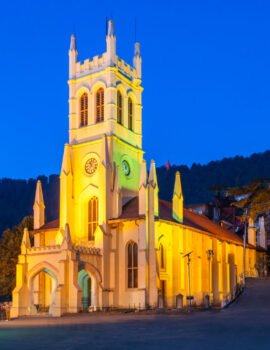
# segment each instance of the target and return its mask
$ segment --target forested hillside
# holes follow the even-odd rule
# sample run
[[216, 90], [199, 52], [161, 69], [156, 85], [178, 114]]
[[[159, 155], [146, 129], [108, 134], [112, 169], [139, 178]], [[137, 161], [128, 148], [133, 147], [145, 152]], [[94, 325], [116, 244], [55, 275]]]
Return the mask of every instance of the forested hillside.
[[[205, 165], [194, 164], [190, 167], [184, 166], [173, 166], [168, 170], [164, 167], [157, 168], [157, 173], [159, 185], [160, 196], [162, 199], [171, 200], [174, 182], [174, 174], [178, 169], [181, 173], [183, 190], [185, 199], [185, 205], [189, 204], [207, 202], [211, 200], [211, 193], [210, 188], [216, 186], [241, 186], [246, 184], [252, 180], [262, 178], [270, 178], [270, 151], [253, 155], [249, 157], [243, 157], [239, 156], [232, 158], [227, 158], [220, 161], [213, 161]], [[0, 182], [0, 235], [5, 228], [12, 227], [20, 222], [24, 216], [32, 215], [32, 210], [35, 192], [36, 179], [22, 180], [2, 179]], [[44, 197], [46, 205], [46, 217], [48, 221], [53, 219], [58, 216], [59, 179], [58, 175], [51, 175], [49, 178], [44, 176], [39, 177], [43, 185]]]
[[266, 179], [270, 178], [270, 151], [265, 151], [267, 152], [254, 154], [249, 157], [238, 156], [231, 158], [225, 158], [220, 161], [212, 161], [205, 165], [196, 164], [194, 163], [191, 167], [183, 166], [172, 166], [168, 172], [165, 167], [162, 167], [157, 170], [158, 179], [159, 183], [160, 197], [171, 201], [174, 181], [174, 175], [177, 170], [180, 171], [181, 175], [183, 189], [185, 200], [185, 204], [203, 203], [211, 200], [211, 193], [210, 188], [217, 186], [227, 186], [232, 187], [245, 185], [246, 184], [253, 180], [260, 179]]
[[[33, 207], [36, 183], [37, 179], [22, 180], [18, 180], [3, 178], [5, 179], [0, 179], [0, 236], [5, 228], [11, 228], [21, 222], [23, 217], [33, 214]], [[47, 220], [51, 220], [58, 216], [59, 211], [58, 206], [59, 184], [59, 175], [52, 175], [49, 177], [43, 176], [37, 177], [42, 183], [44, 195], [44, 199], [46, 204], [46, 216]]]

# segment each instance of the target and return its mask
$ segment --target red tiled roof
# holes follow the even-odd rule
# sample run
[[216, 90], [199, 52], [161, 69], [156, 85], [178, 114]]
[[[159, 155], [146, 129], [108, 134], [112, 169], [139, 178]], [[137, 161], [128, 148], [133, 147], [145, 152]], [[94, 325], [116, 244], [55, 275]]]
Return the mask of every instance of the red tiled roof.
[[200, 225], [202, 230], [210, 233], [213, 234], [219, 238], [223, 240], [226, 240], [242, 244], [243, 240], [235, 233], [224, 228], [218, 225], [206, 217], [189, 211], [186, 211], [185, 216], [193, 221], [193, 223]]
[[132, 219], [139, 218], [139, 206], [138, 197], [134, 197], [125, 204], [122, 208], [122, 213], [119, 218], [122, 219]]
[[[239, 244], [243, 243], [242, 239], [236, 234], [233, 232], [225, 229], [215, 223], [205, 216], [195, 213], [184, 208], [184, 220], [183, 224], [190, 227], [209, 233], [222, 240], [233, 242]], [[160, 218], [171, 221], [176, 221], [172, 217], [172, 203], [161, 200], [160, 199], [159, 204], [160, 204], [159, 211]]]
[[36, 233], [36, 231], [40, 231], [52, 229], [56, 229], [59, 228], [59, 219], [58, 219], [51, 221], [45, 224], [38, 229], [34, 230]]
[[[222, 240], [233, 242], [237, 244], [242, 244], [243, 242], [241, 238], [236, 234], [230, 231], [223, 228], [212, 221], [203, 215], [197, 214], [186, 209], [184, 209], [184, 220], [183, 225], [194, 228], [201, 231], [205, 232], [218, 238]], [[139, 217], [139, 208], [138, 197], [135, 197], [123, 206], [122, 213], [119, 219], [133, 219]], [[173, 222], [178, 223], [172, 216], [172, 203], [163, 200], [159, 200], [159, 218], [165, 220]]]

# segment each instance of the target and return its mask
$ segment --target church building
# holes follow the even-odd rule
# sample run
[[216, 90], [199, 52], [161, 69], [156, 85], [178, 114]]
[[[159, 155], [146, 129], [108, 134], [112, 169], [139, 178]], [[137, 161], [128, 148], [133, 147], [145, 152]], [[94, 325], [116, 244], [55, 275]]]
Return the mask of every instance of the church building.
[[25, 229], [18, 260], [11, 316], [35, 315], [40, 312], [47, 312], [53, 316], [60, 316], [66, 313], [77, 313], [84, 310], [93, 311], [111, 308], [120, 309], [139, 309], [165, 307], [170, 308], [179, 308], [189, 304], [202, 305], [208, 296], [212, 304], [222, 307], [234, 297], [238, 287], [242, 282], [244, 265], [247, 276], [256, 276], [256, 268], [261, 251], [256, 247], [256, 233], [250, 229], [245, 259], [242, 239], [237, 235], [217, 225], [205, 217], [185, 209], [180, 174], [176, 172], [172, 203], [160, 199], [155, 162], [151, 161], [148, 171], [142, 146], [142, 61], [139, 43], [135, 43], [133, 67], [117, 56], [114, 23], [110, 19], [107, 26], [106, 51], [101, 55], [79, 62], [75, 35], [71, 36], [69, 55], [69, 143], [65, 144], [60, 179], [60, 219], [50, 222], [45, 221], [45, 206], [40, 180], [37, 184], [34, 206], [34, 242], [31, 243], [29, 232]]

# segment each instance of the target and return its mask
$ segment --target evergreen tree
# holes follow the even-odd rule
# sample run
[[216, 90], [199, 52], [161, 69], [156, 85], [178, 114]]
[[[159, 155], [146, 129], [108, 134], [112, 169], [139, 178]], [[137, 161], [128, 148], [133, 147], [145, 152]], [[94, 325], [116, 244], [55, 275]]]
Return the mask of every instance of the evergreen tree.
[[6, 229], [3, 234], [0, 240], [0, 296], [11, 296], [12, 290], [14, 289], [16, 280], [16, 266], [20, 250], [23, 233], [24, 228], [26, 227], [30, 230], [34, 229], [33, 228], [33, 218], [29, 216], [24, 217], [20, 224], [19, 224], [12, 229]]
[[256, 180], [245, 186], [234, 188], [228, 190], [228, 194], [240, 199], [235, 201], [231, 204], [239, 208], [248, 210], [248, 216], [255, 221], [258, 215], [262, 215], [263, 214], [270, 209], [270, 193], [269, 180], [261, 180]]

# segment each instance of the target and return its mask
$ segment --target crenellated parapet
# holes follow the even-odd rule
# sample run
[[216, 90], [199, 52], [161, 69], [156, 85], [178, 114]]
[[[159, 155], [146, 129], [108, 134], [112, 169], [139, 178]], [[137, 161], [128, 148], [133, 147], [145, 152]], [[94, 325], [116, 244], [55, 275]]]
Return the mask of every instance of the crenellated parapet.
[[62, 251], [61, 246], [62, 245], [48, 245], [50, 246], [46, 246], [34, 247], [28, 248], [27, 253], [29, 255], [41, 254], [56, 253], [60, 253]]
[[[61, 253], [63, 250], [61, 245], [50, 245], [52, 246], [48, 246], [34, 247], [28, 248], [27, 252], [28, 256], [33, 255], [57, 253]], [[81, 246], [72, 246], [69, 250], [84, 254], [97, 256], [101, 255], [101, 251], [100, 249], [95, 247]]]
[[101, 250], [99, 248], [83, 246], [77, 246], [73, 249], [75, 249], [75, 251], [81, 253], [81, 254], [92, 255], [98, 256], [101, 255]]
[[110, 67], [114, 67], [128, 79], [131, 81], [135, 81], [138, 77], [138, 73], [136, 69], [117, 56], [115, 56], [115, 61], [116, 63], [112, 65], [111, 62], [108, 58], [108, 53], [106, 52], [101, 55], [97, 55], [92, 58], [85, 59], [83, 62], [76, 62], [76, 69], [75, 76], [72, 77], [72, 79], [76, 79], [84, 77], [93, 74], [98, 73], [103, 70]]
[[83, 62], [76, 62], [76, 76], [73, 78], [78, 78], [91, 74], [96, 73], [108, 66], [107, 53], [105, 53], [101, 55], [97, 55], [92, 58], [85, 59]]
[[123, 59], [117, 58], [117, 62], [116, 65], [119, 71], [129, 79], [133, 81], [137, 78], [137, 73], [135, 68], [126, 63]]

